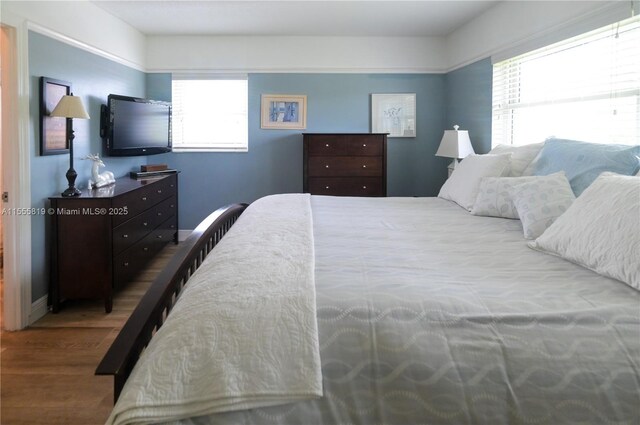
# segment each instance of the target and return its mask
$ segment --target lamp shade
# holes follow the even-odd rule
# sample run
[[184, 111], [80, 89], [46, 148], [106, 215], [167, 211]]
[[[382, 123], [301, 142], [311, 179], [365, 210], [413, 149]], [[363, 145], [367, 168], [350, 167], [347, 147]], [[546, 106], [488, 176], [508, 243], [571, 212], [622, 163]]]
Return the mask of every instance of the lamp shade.
[[54, 117], [58, 117], [73, 118], [88, 119], [90, 118], [86, 111], [82, 102], [81, 98], [71, 95], [64, 95], [61, 99], [56, 106], [49, 116]]
[[458, 130], [459, 126], [455, 125], [453, 130], [445, 130], [444, 134], [435, 156], [459, 159], [464, 158], [469, 155], [475, 153], [471, 144], [468, 131], [462, 130]]

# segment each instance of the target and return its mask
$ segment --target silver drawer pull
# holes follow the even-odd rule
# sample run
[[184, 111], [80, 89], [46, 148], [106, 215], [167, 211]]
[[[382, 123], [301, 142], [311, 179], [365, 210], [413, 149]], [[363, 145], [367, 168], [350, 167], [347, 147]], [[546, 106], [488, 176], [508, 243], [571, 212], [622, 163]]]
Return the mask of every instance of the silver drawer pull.
[[367, 189], [367, 186], [363, 186], [363, 189]]
[[127, 238], [130, 236], [127, 234], [123, 234], [123, 238]]
[[158, 216], [162, 216], [162, 212], [158, 212], [157, 214]]
[[145, 250], [145, 252], [149, 250], [149, 248], [148, 247], [144, 247], [143, 250], [144, 252]]
[[363, 147], [366, 147], [368, 145], [364, 144], [363, 143]]
[[148, 223], [147, 222], [143, 222], [143, 226], [146, 226], [144, 227], [148, 226]]
[[325, 165], [325, 168], [329, 168], [329, 165]]
[[329, 189], [331, 187], [327, 186], [326, 185], [325, 189]]
[[171, 203], [170, 208], [174, 208], [174, 204], [172, 204]]
[[124, 262], [123, 265], [124, 267], [128, 267], [129, 266], [129, 262]]
[[142, 201], [147, 201], [147, 197], [142, 197], [142, 199], [141, 197]]
[[164, 237], [161, 235], [157, 235], [157, 239], [161, 239]]
[[170, 187], [173, 188], [174, 186], [174, 184], [171, 184]]
[[327, 144], [324, 146], [328, 147], [331, 145]]
[[367, 168], [367, 166], [365, 165], [363, 165], [362, 168]]
[[158, 194], [161, 194], [162, 192], [161, 188], [160, 190], [159, 188], [157, 191]]

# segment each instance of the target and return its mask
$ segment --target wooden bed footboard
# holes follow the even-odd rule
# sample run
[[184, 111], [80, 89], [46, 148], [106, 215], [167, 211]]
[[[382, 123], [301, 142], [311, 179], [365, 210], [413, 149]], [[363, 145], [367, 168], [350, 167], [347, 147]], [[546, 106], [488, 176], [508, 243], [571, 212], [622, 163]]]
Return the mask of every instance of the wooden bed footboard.
[[141, 354], [155, 333], [162, 325], [177, 299], [178, 295], [196, 269], [200, 267], [204, 259], [231, 227], [246, 208], [248, 204], [233, 204], [219, 209], [203, 220], [182, 245], [182, 246], [154, 281], [137, 306], [96, 369], [95, 375], [114, 375], [114, 404], [117, 400], [124, 384]]

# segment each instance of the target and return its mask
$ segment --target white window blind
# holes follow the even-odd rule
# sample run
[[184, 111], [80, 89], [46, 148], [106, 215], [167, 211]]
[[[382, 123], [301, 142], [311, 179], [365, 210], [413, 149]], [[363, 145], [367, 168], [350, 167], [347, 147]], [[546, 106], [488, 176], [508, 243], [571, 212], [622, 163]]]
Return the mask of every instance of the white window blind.
[[540, 142], [551, 136], [570, 139], [603, 143], [640, 144], [640, 17], [634, 17], [606, 27], [494, 64], [493, 70], [492, 145], [503, 144], [519, 145]]
[[248, 150], [248, 84], [246, 76], [220, 77], [202, 77], [173, 75], [172, 84], [172, 128], [173, 150], [177, 152], [202, 151], [231, 151], [240, 152]]

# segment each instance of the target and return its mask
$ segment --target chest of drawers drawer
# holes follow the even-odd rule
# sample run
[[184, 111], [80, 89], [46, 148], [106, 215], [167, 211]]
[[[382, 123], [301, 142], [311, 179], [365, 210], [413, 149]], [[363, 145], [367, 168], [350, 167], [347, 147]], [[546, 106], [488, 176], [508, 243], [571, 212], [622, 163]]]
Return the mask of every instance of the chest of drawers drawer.
[[372, 197], [383, 196], [383, 190], [380, 178], [372, 177], [309, 177], [309, 192], [315, 194], [321, 195], [342, 196], [367, 196]]
[[382, 176], [382, 170], [383, 162], [381, 157], [366, 157], [313, 157], [309, 158], [308, 169], [308, 177], [323, 176]]
[[309, 138], [308, 145], [308, 156], [382, 156], [384, 148], [384, 141], [382, 136], [376, 135], [365, 135], [354, 139], [347, 136], [339, 136], [333, 137], [325, 135], [315, 135]]

